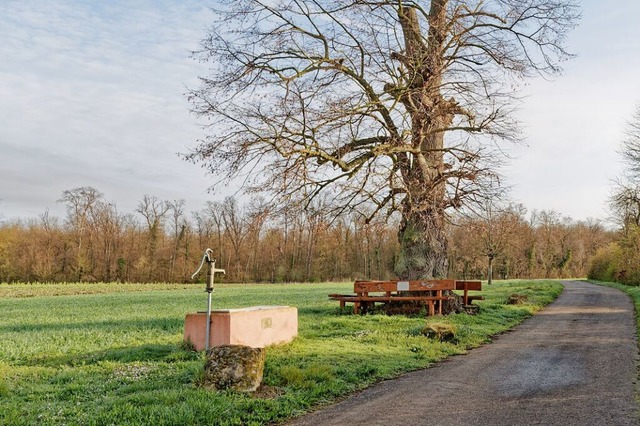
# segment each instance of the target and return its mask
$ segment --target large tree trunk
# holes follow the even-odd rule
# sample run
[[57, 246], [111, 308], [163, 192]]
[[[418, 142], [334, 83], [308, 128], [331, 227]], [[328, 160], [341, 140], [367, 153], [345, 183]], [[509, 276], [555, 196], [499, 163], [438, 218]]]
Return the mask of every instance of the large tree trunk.
[[403, 202], [402, 222], [399, 232], [401, 251], [395, 271], [403, 279], [445, 278], [448, 271], [447, 244], [445, 232], [445, 202], [446, 194], [444, 174], [444, 131], [452, 122], [455, 102], [444, 99], [440, 91], [443, 79], [443, 44], [446, 37], [446, 9], [448, 0], [434, 0], [430, 6], [428, 38], [423, 37], [417, 12], [413, 7], [400, 6], [398, 12], [405, 41], [405, 51], [396, 56], [411, 77], [406, 81], [410, 90], [401, 100], [411, 118], [411, 145], [417, 150], [411, 155], [401, 159], [399, 163], [407, 194]]
[[444, 213], [433, 210], [427, 210], [418, 212], [413, 212], [404, 217], [398, 234], [401, 250], [395, 269], [396, 274], [402, 279], [411, 280], [437, 278], [446, 278], [448, 270], [447, 243], [446, 236], [444, 232]]
[[[419, 212], [412, 211], [404, 216], [398, 235], [401, 247], [401, 251], [397, 261], [395, 271], [399, 278], [409, 280], [416, 280], [436, 278], [446, 278], [448, 271], [448, 262], [447, 239], [444, 231], [445, 223], [444, 210], [427, 209]], [[444, 315], [464, 312], [462, 298], [451, 291], [444, 291], [443, 296], [450, 296], [450, 300], [443, 302], [442, 311]], [[416, 309], [420, 308], [418, 303]]]
[[[446, 18], [448, 0], [432, 0], [428, 19], [429, 29], [426, 41], [423, 36], [418, 15], [415, 8], [400, 6], [398, 12], [405, 42], [405, 51], [395, 56], [403, 65], [409, 78], [406, 82], [410, 91], [400, 99], [411, 118], [411, 146], [417, 150], [411, 155], [403, 158], [398, 163], [406, 188], [406, 197], [403, 202], [402, 223], [398, 234], [401, 250], [396, 267], [396, 272], [401, 279], [419, 279], [446, 278], [448, 271], [448, 254], [445, 230], [446, 218], [446, 199], [444, 153], [444, 132], [451, 124], [458, 106], [453, 99], [445, 99], [441, 92], [444, 68], [443, 54], [447, 31]], [[443, 305], [443, 314], [463, 311], [461, 298], [451, 291], [443, 294], [452, 298]]]

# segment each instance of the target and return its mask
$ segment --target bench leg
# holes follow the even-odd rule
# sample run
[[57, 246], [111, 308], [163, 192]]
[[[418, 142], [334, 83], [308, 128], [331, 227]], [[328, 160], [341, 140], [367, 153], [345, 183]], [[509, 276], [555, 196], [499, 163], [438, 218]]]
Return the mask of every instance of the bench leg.
[[430, 300], [428, 301], [429, 307], [429, 316], [434, 316], [435, 314], [435, 312], [434, 301]]
[[[440, 300], [438, 302], [438, 313], [441, 317], [442, 315], [442, 311], [443, 305], [442, 307], [443, 302], [444, 301]], [[442, 291], [438, 291], [437, 293], [438, 297], [441, 297], [442, 295]]]
[[360, 302], [354, 302], [354, 314], [359, 314]]
[[341, 309], [345, 308], [345, 302], [344, 300], [340, 300], [340, 307]]
[[375, 307], [375, 302], [366, 302], [365, 308], [363, 309], [363, 313], [369, 313], [371, 309]]

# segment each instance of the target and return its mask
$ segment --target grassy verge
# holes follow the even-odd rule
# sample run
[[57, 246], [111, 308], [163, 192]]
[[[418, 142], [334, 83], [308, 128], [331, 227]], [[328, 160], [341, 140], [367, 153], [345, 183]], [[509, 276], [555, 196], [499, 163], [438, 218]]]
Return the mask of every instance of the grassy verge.
[[[636, 286], [628, 286], [623, 284], [593, 280], [588, 280], [588, 282], [595, 284], [618, 289], [629, 295], [634, 305], [634, 313], [636, 321], [636, 325], [637, 335], [640, 336], [640, 287]], [[636, 400], [640, 403], [640, 368], [637, 371], [638, 380], [636, 380]], [[640, 339], [637, 343], [640, 351]]]
[[640, 287], [636, 286], [629, 286], [622, 284], [610, 282], [606, 282], [594, 280], [588, 280], [588, 282], [595, 284], [609, 287], [618, 289], [629, 295], [634, 305], [635, 311], [636, 324], [639, 335], [640, 335]]
[[[559, 295], [562, 285], [549, 281], [512, 281], [486, 286], [480, 314], [430, 318], [376, 315], [358, 316], [339, 312], [336, 302], [327, 300], [327, 294], [351, 292], [352, 283], [276, 285], [221, 285], [214, 292], [214, 306], [227, 308], [266, 304], [296, 306], [299, 310], [299, 337], [289, 344], [267, 349], [264, 383], [269, 391], [260, 397], [229, 392], [209, 392], [195, 386], [202, 371], [202, 355], [187, 351], [181, 344], [185, 313], [204, 309], [207, 297], [202, 288], [190, 286], [133, 288], [104, 284], [57, 286], [0, 285], [0, 387], [0, 424], [20, 425], [43, 424], [260, 424], [282, 421], [378, 381], [429, 365], [450, 355], [459, 354], [490, 340], [491, 336], [513, 327]], [[456, 344], [428, 341], [420, 332], [427, 322], [450, 323], [458, 330]], [[505, 305], [511, 293], [528, 294], [528, 303], [524, 305]]]

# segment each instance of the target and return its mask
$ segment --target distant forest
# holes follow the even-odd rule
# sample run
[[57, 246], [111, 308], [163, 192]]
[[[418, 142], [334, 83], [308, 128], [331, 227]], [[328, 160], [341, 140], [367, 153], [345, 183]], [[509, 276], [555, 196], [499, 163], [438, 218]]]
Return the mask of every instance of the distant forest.
[[[215, 279], [227, 282], [310, 282], [334, 280], [383, 279], [394, 277], [394, 266], [399, 252], [397, 232], [398, 224], [393, 218], [366, 223], [364, 216], [351, 212], [329, 220], [320, 203], [305, 210], [284, 207], [274, 211], [258, 197], [243, 205], [232, 197], [220, 202], [210, 202], [201, 210], [187, 214], [184, 200], [164, 201], [152, 196], [144, 196], [134, 212], [121, 212], [96, 189], [85, 187], [65, 191], [60, 201], [68, 208], [66, 218], [51, 217], [46, 211], [36, 219], [0, 222], [0, 282], [189, 282], [206, 248], [212, 248], [219, 267], [226, 269], [227, 275]], [[511, 204], [498, 209], [493, 207], [473, 216], [455, 216], [448, 226], [449, 278], [486, 279], [490, 258], [495, 279], [586, 277], [596, 251], [610, 245], [616, 235], [595, 221], [577, 222], [552, 211], [534, 211], [529, 214], [523, 206]]]

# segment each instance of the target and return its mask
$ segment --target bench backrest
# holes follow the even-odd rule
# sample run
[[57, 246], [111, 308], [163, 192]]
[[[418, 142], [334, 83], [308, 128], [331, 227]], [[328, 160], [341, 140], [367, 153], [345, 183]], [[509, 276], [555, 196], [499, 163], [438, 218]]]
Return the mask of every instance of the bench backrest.
[[458, 290], [467, 290], [480, 291], [482, 290], [481, 281], [456, 281], [455, 284], [455, 289]]
[[393, 292], [400, 291], [426, 291], [453, 290], [455, 287], [455, 280], [416, 280], [404, 281], [392, 280], [390, 281], [356, 281], [354, 284], [354, 292], [357, 293]]

